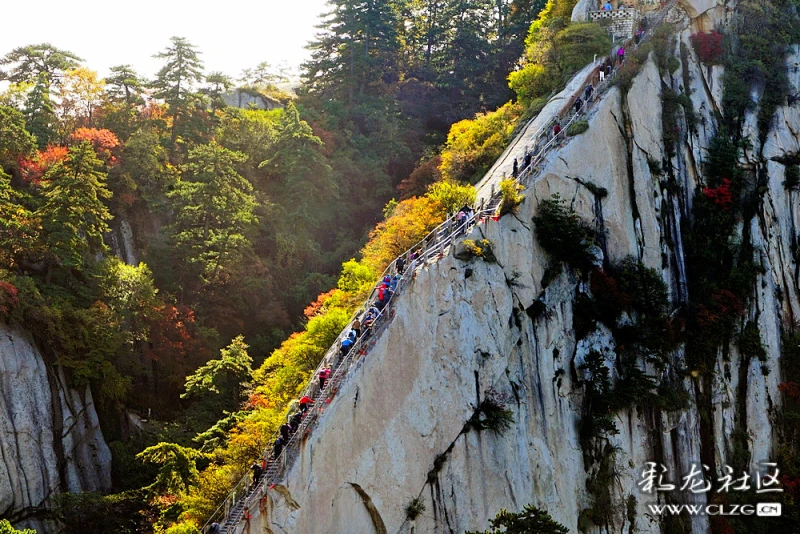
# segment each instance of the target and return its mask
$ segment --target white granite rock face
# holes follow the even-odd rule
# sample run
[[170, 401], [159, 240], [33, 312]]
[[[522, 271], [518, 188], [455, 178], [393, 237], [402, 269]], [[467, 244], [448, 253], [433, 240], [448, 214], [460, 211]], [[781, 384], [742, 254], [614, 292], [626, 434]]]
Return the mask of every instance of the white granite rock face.
[[66, 491], [75, 492], [107, 490], [111, 485], [111, 455], [101, 432], [91, 393], [88, 387], [79, 390], [69, 387], [62, 369], [47, 365], [29, 335], [21, 329], [0, 323], [0, 462], [0, 517], [8, 518], [19, 526], [31, 526], [48, 533], [33, 513], [35, 508], [47, 505], [48, 498], [57, 493]]
[[[702, 162], [717, 127], [715, 113], [722, 103], [722, 69], [699, 65], [689, 45], [688, 64], [671, 73], [661, 73], [651, 60], [636, 78], [626, 98], [613, 88], [590, 116], [590, 129], [550, 156], [517, 213], [475, 228], [473, 237], [491, 239], [498, 263], [456, 260], [451, 254], [420, 273], [399, 299], [395, 319], [359, 369], [345, 383], [304, 446], [302, 456], [289, 472], [282, 491], [269, 491], [263, 509], [255, 513], [249, 532], [298, 533], [450, 533], [484, 529], [500, 508], [518, 510], [528, 503], [546, 509], [572, 532], [607, 533], [660, 532], [661, 524], [644, 506], [654, 499], [637, 488], [644, 463], [660, 458], [672, 473], [686, 474], [707, 447], [718, 466], [730, 461], [736, 420], [744, 420], [752, 467], [774, 458], [776, 412], [779, 408], [781, 327], [800, 319], [800, 271], [791, 251], [798, 226], [797, 192], [784, 189], [784, 162], [800, 152], [800, 117], [795, 106], [780, 107], [762, 149], [749, 152], [745, 163], [766, 169], [767, 187], [761, 211], [740, 226], [749, 229], [757, 263], [763, 266], [746, 317], [756, 322], [768, 357], [746, 363], [733, 343], [726, 359], [720, 354], [711, 391], [712, 415], [703, 436], [695, 394], [706, 386], [691, 376], [680, 383], [692, 398], [691, 407], [683, 412], [625, 411], [615, 417], [620, 433], [609, 440], [613, 449], [612, 524], [600, 527], [591, 522], [592, 499], [586, 482], [596, 465], [587, 464], [578, 431], [583, 401], [579, 365], [589, 350], [598, 350], [612, 362], [616, 344], [604, 327], [576, 343], [573, 325], [575, 298], [583, 283], [565, 270], [543, 291], [541, 279], [549, 260], [537, 242], [534, 218], [538, 202], [558, 192], [585, 219], [604, 231], [604, 253], [612, 263], [629, 255], [662, 272], [675, 306], [686, 298], [685, 252], [680, 232], [698, 188], [704, 184]], [[506, 433], [465, 431], [465, 424], [490, 388], [509, 397], [515, 423]], [[680, 111], [679, 140], [671, 151], [663, 143], [661, 96], [666, 86], [678, 92], [688, 87], [697, 119], [697, 128], [690, 132]], [[688, 1], [681, 4], [694, 17], [717, 15], [722, 4]], [[404, 509], [414, 497], [424, 502], [425, 511], [411, 522]], [[789, 58], [791, 82], [798, 88], [798, 51]], [[691, 532], [709, 532], [709, 523], [701, 516], [693, 519]], [[637, 512], [632, 526], [625, 507], [632, 500]], [[665, 169], [670, 168], [678, 187], [666, 186]], [[683, 502], [703, 502], [703, 496], [682, 495]], [[685, 29], [678, 37], [684, 44], [693, 30]], [[675, 361], [684, 360], [683, 349], [677, 350]], [[287, 503], [287, 493], [299, 507]]]

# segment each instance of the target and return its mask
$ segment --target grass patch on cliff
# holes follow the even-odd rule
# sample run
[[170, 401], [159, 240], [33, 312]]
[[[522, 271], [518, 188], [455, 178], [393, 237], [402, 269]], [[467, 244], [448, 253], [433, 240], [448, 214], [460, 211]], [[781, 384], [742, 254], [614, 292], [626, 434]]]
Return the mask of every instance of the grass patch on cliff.
[[471, 239], [467, 239], [462, 242], [463, 250], [464, 251], [456, 256], [458, 259], [467, 260], [474, 258], [480, 258], [490, 263], [495, 263], [497, 260], [494, 254], [491, 241], [487, 239], [483, 239], [476, 241]]
[[583, 133], [588, 130], [589, 124], [587, 120], [578, 120], [573, 123], [567, 128], [566, 133], [567, 136], [574, 136], [579, 135]]
[[27, 529], [19, 530], [14, 528], [8, 520], [2, 519], [0, 522], [0, 534], [37, 534], [35, 530], [31, 529]]
[[413, 498], [410, 502], [405, 508], [406, 516], [407, 520], [413, 521], [425, 511], [426, 507], [422, 499], [418, 498]]
[[499, 434], [502, 434], [509, 429], [514, 422], [513, 412], [508, 408], [511, 398], [507, 395], [499, 393], [492, 389], [489, 389], [484, 398], [464, 427], [464, 432], [473, 429], [477, 431], [490, 430]]

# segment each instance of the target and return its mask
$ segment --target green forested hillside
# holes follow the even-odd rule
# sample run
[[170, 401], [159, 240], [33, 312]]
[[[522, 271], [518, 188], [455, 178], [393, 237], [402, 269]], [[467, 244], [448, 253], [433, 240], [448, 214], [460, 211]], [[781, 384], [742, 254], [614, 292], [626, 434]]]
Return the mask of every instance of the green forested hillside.
[[[64, 496], [55, 511], [70, 531], [147, 532], [153, 529], [187, 533], [207, 516], [261, 450], [298, 391], [387, 263], [444, 219], [448, 211], [475, 196], [471, 187], [501, 152], [521, 117], [608, 43], [603, 31], [593, 24], [568, 25], [572, 1], [517, 0], [413, 0], [361, 2], [334, 0], [320, 27], [296, 94], [285, 94], [273, 85], [282, 76], [263, 63], [241, 74], [204, 71], [201, 51], [179, 36], [153, 52], [163, 65], [154, 79], [143, 79], [132, 65], [114, 65], [104, 80], [75, 54], [48, 43], [20, 46], [1, 58], [2, 78], [11, 84], [0, 96], [0, 319], [25, 324], [50, 359], [66, 368], [74, 384], [92, 384], [100, 407], [104, 431], [114, 454], [115, 495]], [[227, 107], [223, 95], [235, 89], [281, 101], [283, 108], [266, 110]], [[139, 265], [126, 265], [111, 250], [130, 224]], [[118, 415], [121, 408], [148, 417], [144, 432], [131, 431]], [[512, 104], [508, 78], [511, 82], [521, 101]]]

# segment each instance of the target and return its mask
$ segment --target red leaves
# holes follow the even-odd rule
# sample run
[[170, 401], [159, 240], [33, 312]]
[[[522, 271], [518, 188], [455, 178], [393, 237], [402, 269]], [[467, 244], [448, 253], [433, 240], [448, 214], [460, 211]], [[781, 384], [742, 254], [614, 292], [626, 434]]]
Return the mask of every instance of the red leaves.
[[[617, 280], [603, 271], [597, 269], [593, 269], [591, 279], [591, 286], [592, 294], [604, 314], [615, 314], [618, 316], [621, 311], [629, 311], [631, 306], [631, 297], [620, 288]], [[609, 316], [609, 320], [617, 318]]]
[[116, 135], [109, 130], [103, 129], [81, 127], [75, 130], [70, 137], [71, 142], [77, 144], [85, 141], [89, 141], [100, 159], [104, 161], [107, 165], [112, 166], [117, 163], [117, 159], [112, 152], [120, 143]]
[[27, 182], [36, 185], [40, 185], [41, 179], [48, 170], [57, 164], [62, 162], [67, 158], [68, 150], [65, 146], [49, 145], [46, 149], [38, 151], [30, 158], [22, 158], [19, 162], [22, 178]]
[[7, 320], [13, 310], [18, 304], [18, 289], [12, 284], [5, 281], [0, 281], [0, 317]]
[[713, 292], [712, 299], [715, 305], [708, 307], [698, 303], [697, 310], [697, 323], [702, 328], [708, 328], [717, 326], [721, 319], [729, 323], [742, 315], [744, 311], [744, 305], [741, 299], [730, 291], [724, 289]]
[[800, 400], [800, 384], [791, 380], [790, 382], [783, 382], [778, 385], [779, 390], [785, 394], [789, 397], [795, 400]]
[[794, 498], [797, 496], [800, 489], [800, 477], [791, 477], [787, 475], [780, 476], [781, 487], [785, 490], [784, 491]]
[[245, 404], [245, 409], [253, 410], [260, 409], [266, 409], [270, 408], [275, 407], [275, 402], [270, 401], [268, 397], [261, 393], [254, 392], [249, 395], [247, 402]]
[[714, 301], [717, 309], [720, 314], [731, 318], [736, 318], [742, 315], [744, 311], [744, 305], [740, 298], [728, 290], [722, 289], [711, 296]]
[[315, 316], [321, 312], [327, 300], [330, 299], [337, 290], [338, 289], [333, 289], [325, 293], [320, 294], [314, 302], [304, 309], [304, 316], [310, 319]]
[[724, 52], [722, 44], [723, 40], [723, 35], [715, 31], [708, 33], [699, 33], [695, 34], [690, 37], [691, 42], [700, 61], [706, 64], [714, 64], [719, 63]]
[[158, 360], [168, 355], [177, 356], [184, 356], [197, 348], [198, 343], [194, 334], [194, 311], [185, 306], [176, 306], [168, 304], [160, 308], [155, 308], [154, 313], [150, 321], [150, 341], [148, 345], [147, 354], [151, 359]]
[[722, 185], [716, 188], [709, 188], [707, 187], [703, 189], [703, 193], [706, 197], [725, 211], [729, 210], [732, 204], [731, 181], [726, 178], [722, 178]]

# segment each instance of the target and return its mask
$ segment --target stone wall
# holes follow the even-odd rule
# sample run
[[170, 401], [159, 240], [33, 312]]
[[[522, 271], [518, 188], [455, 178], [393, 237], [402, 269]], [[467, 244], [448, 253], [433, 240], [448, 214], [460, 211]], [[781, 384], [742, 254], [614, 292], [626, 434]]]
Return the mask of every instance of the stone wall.
[[638, 10], [634, 9], [617, 9], [609, 11], [601, 10], [588, 12], [589, 21], [603, 25], [611, 36], [616, 40], [626, 40], [633, 37], [634, 31], [641, 16]]

